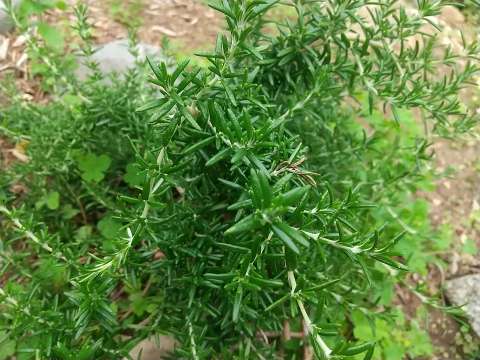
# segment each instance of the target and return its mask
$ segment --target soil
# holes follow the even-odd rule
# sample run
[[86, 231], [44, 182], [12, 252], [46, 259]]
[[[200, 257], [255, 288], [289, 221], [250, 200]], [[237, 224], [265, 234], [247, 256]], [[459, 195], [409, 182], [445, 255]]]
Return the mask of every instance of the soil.
[[[168, 51], [178, 56], [189, 56], [201, 49], [205, 49], [215, 44], [216, 36], [223, 28], [223, 19], [217, 12], [205, 5], [204, 1], [186, 0], [150, 0], [147, 4], [146, 0], [109, 0], [103, 1], [86, 0], [82, 2], [88, 5], [89, 22], [92, 26], [94, 42], [99, 45], [118, 39], [128, 38], [129, 30], [124, 24], [126, 20], [134, 17], [139, 19], [139, 26], [135, 29], [139, 41], [152, 45], [163, 47], [165, 38], [169, 43]], [[21, 89], [25, 99], [38, 102], [45, 101], [47, 95], [43, 92], [39, 82], [29, 74], [28, 57], [25, 51], [25, 38], [14, 33], [6, 36], [0, 35], [0, 79], [10, 76], [15, 79], [16, 86]], [[67, 0], [70, 5], [66, 11], [50, 10], [43, 15], [43, 20], [57, 27], [65, 36], [67, 40], [73, 40], [71, 24], [75, 22], [75, 16], [72, 9], [77, 0]], [[132, 8], [133, 15], [126, 12], [115, 12], [113, 5], [123, 4], [126, 8], [130, 3], [138, 3], [140, 8]], [[4, 104], [9, 100], [4, 92], [0, 90], [0, 104]]]
[[9, 141], [7, 139], [0, 137], [0, 172], [2, 168], [3, 169], [7, 168], [14, 160], [14, 158], [12, 154], [11, 155], [11, 150], [13, 147]]
[[[178, 47], [184, 51], [189, 53], [214, 43], [217, 34], [222, 26], [222, 19], [217, 12], [206, 6], [204, 2], [187, 0], [154, 0], [147, 3], [139, 13], [141, 25], [138, 30], [138, 36], [140, 40], [148, 44], [160, 46], [165, 37], [173, 40]], [[87, 0], [91, 13], [98, 43], [104, 43], [116, 39], [127, 37], [128, 31], [124, 25], [112, 18], [111, 9], [108, 1], [100, 1]]]
[[[480, 228], [476, 222], [475, 214], [480, 210], [480, 195], [477, 191], [480, 187], [480, 164], [479, 159], [480, 143], [477, 132], [475, 131], [462, 139], [453, 141], [437, 137], [432, 138], [433, 163], [434, 171], [438, 176], [435, 182], [436, 189], [431, 192], [421, 193], [417, 195], [424, 198], [430, 203], [430, 219], [434, 228], [447, 224], [453, 229], [454, 237], [450, 250], [441, 256], [448, 265], [445, 270], [431, 265], [428, 276], [423, 279], [414, 274], [407, 281], [412, 285], [422, 282], [427, 283], [431, 295], [441, 294], [444, 283], [448, 279], [480, 271], [480, 253], [475, 256], [463, 253], [462, 249], [468, 239], [474, 240], [480, 250]], [[442, 311], [430, 308], [428, 315], [428, 323], [424, 325], [428, 330], [436, 353], [431, 360], [442, 360], [465, 359], [464, 347], [459, 335], [459, 323]], [[462, 31], [468, 39], [476, 36], [476, 28], [465, 20], [465, 16], [456, 8], [446, 7], [436, 20], [443, 27], [439, 39], [441, 44], [451, 46], [458, 51], [462, 49]], [[410, 290], [399, 286], [397, 290], [397, 301], [408, 315], [413, 318], [421, 302]], [[471, 91], [463, 91], [462, 100], [474, 111], [480, 112], [478, 94]], [[448, 299], [443, 299], [444, 304], [448, 306]]]
[[[222, 28], [223, 19], [217, 12], [205, 5], [204, 1], [180, 0], [151, 0], [147, 2], [140, 0], [122, 0], [118, 1], [112, 0], [103, 1], [86, 0], [82, 2], [88, 5], [90, 23], [94, 31], [93, 36], [97, 44], [102, 44], [117, 39], [127, 38], [129, 30], [126, 25], [133, 17], [139, 21], [136, 27], [137, 35], [140, 41], [153, 45], [161, 46], [164, 39], [168, 38], [175, 43], [175, 47], [185, 52], [189, 53], [214, 43], [217, 34]], [[50, 11], [48, 15], [50, 22], [60, 24], [66, 20], [74, 21], [74, 14], [70, 11]], [[124, 4], [125, 10], [116, 9], [120, 4]], [[71, 4], [75, 4], [75, 0], [69, 0]], [[135, 6], [131, 3], [139, 3]]]
[[[451, 250], [443, 256], [448, 265], [447, 271], [443, 272], [433, 266], [427, 279], [420, 279], [412, 275], [409, 282], [427, 281], [433, 293], [441, 290], [443, 282], [449, 278], [480, 271], [480, 257], [463, 254], [461, 250], [467, 238], [474, 240], [480, 249], [480, 228], [474, 215], [480, 212], [480, 195], [477, 191], [480, 187], [480, 142], [474, 135], [454, 142], [443, 139], [435, 139], [432, 148], [435, 152], [434, 163], [436, 171], [440, 174], [451, 172], [448, 176], [441, 176], [436, 182], [436, 191], [419, 194], [431, 203], [431, 220], [434, 225], [450, 224], [454, 228], [455, 237]], [[183, 0], [152, 0], [144, 2], [138, 13], [141, 20], [137, 35], [141, 41], [149, 44], [161, 46], [165, 38], [169, 38], [177, 52], [187, 55], [210, 46], [215, 43], [216, 34], [223, 29], [223, 18], [206, 6], [203, 1]], [[45, 101], [45, 96], [37, 82], [30, 79], [24, 51], [24, 39], [13, 33], [8, 37], [0, 37], [0, 78], [8, 74], [14, 77], [25, 98], [32, 101]], [[437, 353], [433, 359], [441, 360], [462, 359], [463, 354], [455, 339], [459, 329], [457, 322], [440, 311], [432, 310], [429, 315], [428, 328]], [[129, 14], [113, 15], [111, 1], [85, 0], [89, 7], [90, 21], [93, 26], [95, 43], [102, 44], [113, 40], [127, 37], [128, 32], [121, 18]], [[475, 29], [467, 23], [462, 13], [455, 8], [449, 7], [437, 19], [444, 27], [441, 37], [442, 42], [458, 48], [461, 44], [460, 28], [468, 34], [474, 33]], [[407, 316], [414, 317], [417, 309], [421, 302], [414, 294], [405, 288], [398, 286], [397, 291], [397, 301], [404, 309]], [[61, 25], [74, 18], [72, 12], [50, 11], [46, 16], [50, 23]], [[4, 165], [14, 161], [15, 157], [10, 150], [16, 147], [0, 137], [0, 154]], [[470, 93], [465, 93], [465, 100], [473, 107], [480, 102]], [[2, 55], [2, 45], [8, 41], [6, 53]], [[0, 92], [0, 105], [8, 100]]]

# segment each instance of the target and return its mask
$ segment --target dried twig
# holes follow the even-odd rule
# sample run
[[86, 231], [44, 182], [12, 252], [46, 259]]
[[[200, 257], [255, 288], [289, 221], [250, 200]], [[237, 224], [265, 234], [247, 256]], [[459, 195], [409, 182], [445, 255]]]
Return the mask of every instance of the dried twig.
[[303, 329], [302, 333], [304, 341], [303, 350], [303, 359], [306, 360], [312, 360], [313, 358], [313, 350], [308, 340], [308, 327], [305, 321], [303, 319], [302, 322], [302, 329]]

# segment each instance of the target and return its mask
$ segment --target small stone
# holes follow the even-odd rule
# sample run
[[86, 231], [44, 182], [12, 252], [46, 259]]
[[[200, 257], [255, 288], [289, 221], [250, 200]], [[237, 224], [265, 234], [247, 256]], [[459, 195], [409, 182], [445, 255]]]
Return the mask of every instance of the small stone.
[[[168, 354], [174, 350], [175, 345], [175, 341], [171, 337], [163, 336], [149, 338], [141, 342], [130, 352], [130, 356], [134, 359], [147, 360], [157, 360], [161, 359], [166, 358]], [[140, 353], [142, 355], [139, 357]]]
[[463, 309], [471, 323], [473, 329], [480, 337], [480, 274], [474, 274], [461, 277], [447, 281], [445, 287], [447, 296], [454, 305], [460, 306], [465, 305]]
[[444, 6], [439, 17], [442, 20], [446, 23], [454, 27], [455, 28], [464, 23], [465, 23], [465, 18], [461, 11], [457, 8], [453, 6]]
[[[9, 16], [6, 11], [6, 7], [5, 2], [4, 0], [0, 0], [0, 34], [5, 34], [12, 30], [13, 28], [13, 24]], [[20, 4], [21, 0], [13, 0], [12, 2], [14, 6], [18, 6]]]
[[158, 32], [159, 32], [170, 37], [177, 37], [177, 36], [185, 34], [185, 32], [178, 33], [173, 30], [163, 26], [156, 25], [151, 27], [151, 31]]
[[[97, 63], [102, 74], [109, 75], [113, 73], [124, 74], [130, 69], [135, 67], [137, 58], [130, 52], [128, 40], [124, 39], [121, 39], [99, 46], [96, 51], [89, 60], [93, 61]], [[137, 45], [136, 50], [138, 53], [138, 58], [141, 62], [145, 61], [147, 56], [156, 60], [166, 61], [167, 59], [160, 48], [150, 45], [141, 43]], [[81, 62], [76, 72], [77, 77], [81, 80], [85, 80], [91, 74], [91, 70]]]

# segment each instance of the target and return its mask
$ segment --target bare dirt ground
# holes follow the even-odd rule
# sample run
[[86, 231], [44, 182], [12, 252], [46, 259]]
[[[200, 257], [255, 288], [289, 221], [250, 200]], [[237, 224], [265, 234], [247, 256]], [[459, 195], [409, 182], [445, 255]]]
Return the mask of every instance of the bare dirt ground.
[[[480, 229], [479, 225], [480, 195], [478, 191], [480, 187], [480, 142], [477, 128], [474, 132], [454, 141], [440, 138], [433, 138], [432, 150], [434, 155], [434, 169], [438, 176], [435, 191], [418, 194], [430, 203], [430, 218], [433, 226], [438, 228], [446, 224], [453, 229], [453, 237], [450, 249], [441, 256], [448, 265], [446, 270], [432, 266], [426, 279], [420, 279], [413, 275], [410, 280], [414, 283], [420, 281], [426, 281], [432, 294], [438, 293], [443, 287], [445, 280], [480, 271], [480, 254], [467, 254], [462, 250], [468, 241], [473, 241], [480, 249]], [[432, 359], [441, 360], [466, 359], [465, 348], [459, 340], [459, 324], [452, 318], [448, 316], [442, 311], [431, 309], [427, 325], [436, 353]], [[442, 27], [442, 32], [439, 37], [442, 44], [451, 46], [457, 51], [461, 51], [462, 47], [461, 31], [468, 38], [477, 37], [478, 29], [474, 24], [468, 23], [463, 13], [452, 7], [447, 7], [437, 20]], [[420, 300], [406, 289], [399, 288], [397, 294], [406, 312], [414, 316], [416, 310], [421, 304]], [[479, 91], [465, 91], [462, 95], [463, 101], [475, 111], [479, 111]], [[448, 299], [443, 300], [448, 304]]]
[[[104, 1], [86, 0], [82, 3], [88, 4], [89, 22], [92, 26], [94, 42], [99, 45], [118, 39], [127, 39], [130, 29], [126, 25], [133, 18], [139, 19], [134, 31], [141, 42], [161, 47], [166, 39], [170, 41], [169, 51], [180, 56], [190, 55], [215, 43], [216, 35], [222, 28], [223, 20], [219, 13], [205, 5], [204, 1], [186, 0], [152, 0], [147, 3], [143, 0], [108, 0]], [[0, 35], [0, 79], [9, 76], [14, 77], [16, 85], [22, 90], [24, 99], [40, 102], [46, 98], [38, 82], [33, 80], [29, 73], [29, 60], [25, 50], [25, 37], [13, 33], [6, 36]], [[67, 0], [71, 5], [67, 11], [53, 10], [47, 11], [43, 18], [62, 32], [67, 39], [73, 38], [73, 31], [70, 26], [75, 22], [75, 16], [72, 9], [77, 0]], [[0, 104], [5, 103], [6, 99], [4, 94], [0, 90]]]
[[[184, 0], [153, 0], [146, 3], [138, 13], [140, 17], [140, 26], [138, 30], [139, 39], [149, 44], [161, 45], [162, 39], [166, 37], [174, 41], [177, 46], [184, 51], [189, 52], [200, 49], [214, 42], [217, 34], [222, 25], [222, 20], [219, 14], [200, 1]], [[127, 30], [124, 24], [112, 17], [112, 11], [108, 1], [100, 1], [87, 0], [96, 32], [98, 43], [102, 43], [127, 36]]]
[[[437, 268], [430, 271], [428, 282], [435, 292], [442, 288], [446, 279], [480, 272], [480, 261], [479, 254], [468, 254], [462, 251], [468, 241], [473, 241], [480, 248], [479, 206], [480, 196], [478, 191], [480, 187], [479, 157], [480, 151], [480, 143], [478, 139], [473, 137], [454, 142], [443, 139], [437, 140], [433, 146], [435, 154], [435, 166], [438, 173], [452, 173], [437, 180], [435, 192], [421, 194], [430, 202], [432, 224], [437, 227], [448, 224], [452, 227], [454, 236], [451, 248], [442, 256], [448, 265], [446, 271], [441, 271]], [[457, 322], [440, 311], [432, 311], [429, 329], [433, 344], [440, 350], [435, 359], [443, 360], [458, 359], [465, 359], [462, 348], [458, 343], [455, 336], [458, 332], [459, 327]], [[409, 306], [415, 306], [412, 302]]]
[[[461, 250], [468, 239], [474, 240], [480, 249], [480, 156], [480, 142], [474, 135], [459, 141], [452, 142], [442, 139], [436, 139], [433, 146], [435, 154], [434, 165], [438, 173], [451, 173], [436, 180], [436, 191], [420, 195], [428, 200], [431, 205], [431, 219], [434, 225], [450, 224], [453, 228], [455, 236], [452, 246], [448, 253], [442, 255], [448, 264], [447, 272], [432, 267], [428, 280], [434, 292], [441, 288], [444, 281], [449, 278], [480, 271], [480, 260], [479, 255], [462, 254]], [[216, 35], [223, 27], [223, 19], [202, 1], [186, 0], [152, 0], [147, 3], [140, 0], [141, 4], [139, 8], [132, 8], [140, 18], [138, 30], [139, 39], [145, 43], [160, 46], [164, 38], [168, 38], [177, 52], [187, 55], [214, 44]], [[34, 101], [42, 101], [45, 96], [38, 84], [29, 77], [28, 60], [24, 51], [25, 40], [16, 33], [0, 39], [0, 78], [8, 74], [14, 77], [25, 98]], [[93, 26], [95, 43], [102, 44], [113, 40], [127, 37], [128, 32], [124, 21], [130, 14], [114, 11], [111, 1], [85, 0], [89, 6], [90, 20]], [[438, 311], [431, 311], [428, 326], [434, 346], [438, 351], [434, 358], [439, 360], [462, 359], [462, 350], [454, 340], [459, 328], [456, 321]], [[461, 44], [460, 29], [471, 34], [476, 31], [467, 23], [463, 14], [455, 8], [447, 8], [438, 20], [444, 28], [441, 35], [441, 41], [458, 48]], [[408, 315], [413, 316], [421, 301], [403, 288], [398, 288], [398, 297]], [[49, 22], [61, 26], [73, 19], [73, 12], [50, 11], [47, 15]], [[0, 138], [0, 161], [12, 161], [12, 153], [13, 145]], [[479, 103], [472, 93], [466, 95], [466, 101], [470, 104]], [[158, 354], [153, 353], [152, 358], [158, 358]], [[0, 105], [2, 100], [0, 90]], [[413, 277], [412, 281], [419, 281]]]

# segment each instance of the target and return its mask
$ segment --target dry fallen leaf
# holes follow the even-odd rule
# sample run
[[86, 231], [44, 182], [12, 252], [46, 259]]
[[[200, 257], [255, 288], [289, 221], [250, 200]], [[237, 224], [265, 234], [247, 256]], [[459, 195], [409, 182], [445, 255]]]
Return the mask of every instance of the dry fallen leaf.
[[26, 186], [22, 184], [18, 183], [15, 184], [14, 184], [10, 187], [10, 191], [13, 193], [18, 195], [19, 194], [27, 193], [28, 190]]
[[5, 38], [1, 41], [0, 46], [0, 61], [6, 60], [8, 52], [10, 44], [10, 40], [9, 38]]
[[17, 159], [22, 162], [26, 163], [30, 160], [28, 156], [17, 149], [15, 148], [8, 151]]
[[16, 67], [20, 69], [22, 66], [23, 65], [25, 64], [28, 59], [28, 55], [25, 53], [23, 53], [21, 57], [20, 57], [16, 63]]
[[162, 26], [156, 25], [151, 28], [151, 30], [157, 32], [161, 32], [161, 33], [171, 37], [176, 37], [184, 34], [185, 32], [178, 33], [172, 30]]
[[480, 210], [480, 206], [476, 199], [474, 199], [472, 205], [472, 211], [476, 211]]
[[21, 140], [21, 141], [17, 143], [13, 149], [9, 149], [8, 151], [18, 160], [25, 163], [29, 161], [30, 160], [28, 156], [26, 155], [26, 151], [29, 144], [29, 141], [25, 140]]
[[18, 36], [12, 45], [13, 48], [19, 47], [24, 45], [26, 41], [26, 37], [23, 35], [19, 35], [21, 36]]
[[154, 259], [157, 260], [158, 260], [162, 259], [166, 257], [164, 253], [161, 250], [157, 250], [154, 254]]

